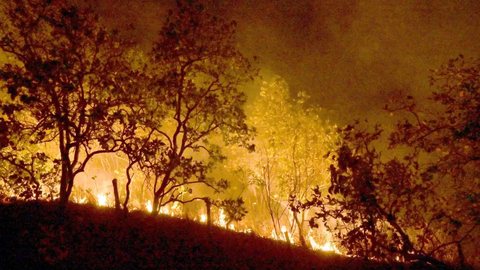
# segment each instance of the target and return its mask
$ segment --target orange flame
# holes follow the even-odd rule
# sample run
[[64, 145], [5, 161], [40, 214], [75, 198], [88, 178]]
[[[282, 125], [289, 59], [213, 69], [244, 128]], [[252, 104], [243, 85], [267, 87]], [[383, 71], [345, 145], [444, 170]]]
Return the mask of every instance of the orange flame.
[[106, 194], [97, 194], [97, 202], [98, 206], [100, 206], [104, 207], [108, 206], [108, 203]]

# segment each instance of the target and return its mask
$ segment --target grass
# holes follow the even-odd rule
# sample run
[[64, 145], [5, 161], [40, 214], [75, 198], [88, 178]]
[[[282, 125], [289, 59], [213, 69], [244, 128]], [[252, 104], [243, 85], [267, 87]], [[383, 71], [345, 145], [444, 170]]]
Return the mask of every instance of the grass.
[[155, 217], [142, 212], [132, 212], [126, 217], [117, 213], [113, 209], [96, 207], [91, 205], [82, 205], [70, 204], [63, 213], [56, 204], [45, 202], [18, 202], [11, 204], [0, 204], [0, 269], [392, 269], [406, 268], [400, 265], [394, 266], [331, 254], [316, 252], [280, 242], [262, 238], [252, 234], [237, 233], [219, 228], [196, 223], [192, 221], [162, 216]]

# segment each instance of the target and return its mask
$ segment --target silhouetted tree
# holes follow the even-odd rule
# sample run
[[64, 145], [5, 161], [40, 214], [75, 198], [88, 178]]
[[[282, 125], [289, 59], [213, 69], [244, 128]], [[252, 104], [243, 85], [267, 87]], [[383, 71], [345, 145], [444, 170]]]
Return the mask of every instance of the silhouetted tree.
[[225, 211], [227, 219], [226, 227], [230, 227], [228, 226], [233, 222], [237, 222], [242, 220], [248, 212], [246, 208], [245, 209], [245, 204], [242, 198], [238, 198], [236, 199], [226, 199], [221, 201], [217, 203], [219, 207], [220, 207]]
[[242, 84], [253, 78], [256, 72], [248, 60], [237, 49], [234, 37], [236, 25], [208, 13], [204, 6], [194, 1], [177, 1], [177, 10], [170, 12], [152, 51], [151, 71], [153, 75], [151, 89], [152, 95], [146, 116], [143, 120], [144, 132], [143, 140], [139, 140], [135, 147], [137, 154], [137, 164], [151, 181], [153, 190], [153, 212], [157, 213], [162, 206], [175, 201], [186, 201], [191, 199], [192, 187], [197, 184], [210, 187], [219, 192], [228, 186], [224, 179], [216, 180], [208, 176], [208, 172], [216, 161], [223, 159], [219, 146], [214, 143], [213, 137], [220, 138], [225, 143], [234, 143], [247, 146], [249, 137], [249, 129], [245, 123], [245, 116], [242, 106], [245, 101], [245, 94], [238, 89]]
[[[37, 200], [41, 198], [53, 197], [57, 192], [56, 184], [58, 181], [58, 163], [54, 163], [52, 159], [43, 152], [36, 149], [35, 146], [18, 144], [15, 142], [23, 140], [17, 138], [8, 138], [12, 141], [11, 146], [7, 146], [0, 150], [0, 198], [11, 199], [18, 197], [25, 200]], [[2, 130], [12, 132], [12, 128]]]
[[370, 132], [356, 124], [340, 129], [342, 142], [334, 156], [335, 163], [330, 166], [331, 185], [326, 196], [322, 195], [320, 189], [315, 189], [313, 199], [302, 204], [292, 205], [294, 209], [316, 207], [317, 213], [310, 223], [314, 227], [319, 218], [339, 239], [341, 244], [350, 254], [387, 261], [420, 261], [441, 267], [452, 263], [464, 268], [467, 262], [478, 265], [478, 243], [480, 235], [480, 185], [478, 178], [480, 172], [479, 145], [480, 131], [480, 60], [465, 60], [461, 55], [434, 72], [430, 81], [437, 90], [431, 97], [432, 106], [421, 108], [410, 95], [387, 106], [390, 112], [407, 112], [405, 119], [399, 122], [389, 137], [389, 147], [394, 151], [393, 158], [387, 158], [378, 151], [379, 146], [377, 142], [383, 132], [378, 125]]
[[[2, 18], [0, 33], [0, 51], [7, 56], [7, 60], [0, 69], [0, 78], [2, 90], [9, 94], [10, 99], [2, 99], [1, 112], [10, 129], [2, 132], [2, 152], [15, 153], [15, 147], [11, 134], [22, 133], [31, 144], [38, 145], [44, 144], [59, 165], [61, 174], [59, 194], [62, 205], [67, 202], [73, 186], [75, 178], [95, 155], [120, 150], [118, 138], [128, 131], [124, 128], [116, 129], [122, 122], [123, 115], [122, 108], [132, 95], [128, 91], [134, 79], [134, 74], [130, 71], [129, 64], [124, 57], [128, 48], [127, 43], [120, 40], [114, 32], [109, 32], [100, 26], [96, 15], [89, 9], [84, 9], [55, 0], [16, 0], [2, 3]], [[51, 149], [57, 147], [55, 154]]]

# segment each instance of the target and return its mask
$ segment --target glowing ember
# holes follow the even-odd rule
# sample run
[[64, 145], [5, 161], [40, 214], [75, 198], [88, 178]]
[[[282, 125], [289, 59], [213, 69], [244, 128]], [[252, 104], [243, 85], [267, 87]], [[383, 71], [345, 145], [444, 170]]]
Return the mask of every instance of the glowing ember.
[[107, 201], [107, 196], [104, 194], [98, 194], [97, 197], [97, 204], [100, 206], [108, 206]]
[[202, 214], [201, 216], [200, 214], [200, 222], [202, 223], [206, 223], [207, 221], [207, 215], [206, 214]]

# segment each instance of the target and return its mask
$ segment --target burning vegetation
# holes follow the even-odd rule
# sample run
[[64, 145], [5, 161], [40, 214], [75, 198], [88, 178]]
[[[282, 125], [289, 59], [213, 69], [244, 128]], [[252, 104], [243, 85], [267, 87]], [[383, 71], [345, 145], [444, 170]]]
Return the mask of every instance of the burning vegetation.
[[[125, 219], [136, 210], [184, 219], [323, 251], [389, 263], [418, 263], [438, 268], [479, 266], [480, 201], [480, 61], [459, 56], [431, 73], [431, 86], [436, 89], [428, 100], [418, 101], [413, 96], [397, 97], [384, 107], [397, 124], [385, 127], [358, 122], [339, 128], [328, 120], [328, 113], [310, 104], [308, 95], [303, 91], [292, 96], [286, 82], [277, 76], [260, 77], [256, 59], [247, 58], [237, 47], [235, 36], [236, 23], [211, 14], [207, 6], [195, 1], [177, 1], [176, 9], [169, 12], [153, 46], [148, 50], [125, 38], [117, 31], [103, 27], [94, 11], [65, 1], [45, 0], [16, 0], [1, 4], [0, 43], [0, 198], [5, 204], [15, 199], [57, 201], [61, 209], [67, 209], [70, 202], [113, 209]], [[258, 95], [248, 102], [243, 89], [250, 83], [259, 88]]]

